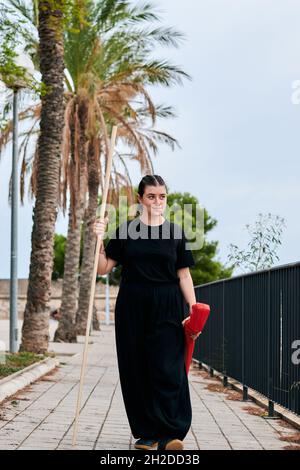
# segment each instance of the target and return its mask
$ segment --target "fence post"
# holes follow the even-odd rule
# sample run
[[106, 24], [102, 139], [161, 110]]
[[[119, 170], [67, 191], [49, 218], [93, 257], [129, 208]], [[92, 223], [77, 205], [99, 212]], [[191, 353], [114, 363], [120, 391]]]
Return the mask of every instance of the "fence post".
[[268, 332], [267, 336], [268, 340], [267, 344], [268, 364], [268, 399], [269, 397], [268, 404], [268, 416], [265, 416], [266, 419], [279, 419], [279, 417], [274, 415], [274, 402], [271, 398], [271, 386], [273, 383], [271, 375], [271, 272], [269, 268], [268, 275], [268, 310], [267, 308], [268, 316], [267, 321], [268, 328]]
[[270, 400], [268, 402], [268, 416], [269, 418], [273, 418], [274, 416], [274, 402]]
[[223, 385], [226, 386], [227, 386], [227, 378], [225, 360], [225, 284], [223, 280], [222, 287], [222, 317], [223, 323], [222, 327], [223, 345], [223, 362], [222, 366], [223, 378]]
[[242, 320], [242, 347], [241, 345], [242, 351], [241, 350], [242, 356], [242, 375], [243, 395], [243, 401], [248, 401], [248, 388], [245, 384], [245, 309], [244, 302], [245, 304], [244, 295], [244, 277], [242, 277], [242, 287], [241, 300]]

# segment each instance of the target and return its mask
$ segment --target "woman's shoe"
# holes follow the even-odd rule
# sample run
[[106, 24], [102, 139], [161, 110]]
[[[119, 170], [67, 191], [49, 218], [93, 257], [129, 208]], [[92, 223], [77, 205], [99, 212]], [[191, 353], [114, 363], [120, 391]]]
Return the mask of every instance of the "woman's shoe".
[[158, 443], [157, 440], [151, 439], [146, 439], [140, 438], [142, 439], [139, 439], [135, 442], [134, 447], [137, 449], [151, 450], [155, 447], [156, 447]]
[[157, 450], [159, 451], [162, 450], [183, 450], [184, 448], [184, 446], [183, 441], [182, 441], [178, 439], [170, 438], [166, 438], [159, 441], [158, 444]]

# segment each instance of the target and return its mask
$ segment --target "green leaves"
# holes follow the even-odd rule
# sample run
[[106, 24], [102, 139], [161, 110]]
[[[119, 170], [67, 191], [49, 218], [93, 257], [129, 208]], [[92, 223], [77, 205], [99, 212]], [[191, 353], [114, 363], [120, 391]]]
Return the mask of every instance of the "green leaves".
[[269, 213], [265, 215], [259, 212], [259, 219], [252, 225], [246, 224], [246, 229], [250, 238], [247, 244], [248, 249], [239, 249], [237, 245], [229, 244], [230, 252], [228, 256], [228, 260], [233, 263], [234, 267], [239, 267], [243, 272], [251, 272], [270, 268], [279, 258], [277, 254], [278, 247], [282, 244], [281, 238], [285, 224], [285, 220], [280, 216]]

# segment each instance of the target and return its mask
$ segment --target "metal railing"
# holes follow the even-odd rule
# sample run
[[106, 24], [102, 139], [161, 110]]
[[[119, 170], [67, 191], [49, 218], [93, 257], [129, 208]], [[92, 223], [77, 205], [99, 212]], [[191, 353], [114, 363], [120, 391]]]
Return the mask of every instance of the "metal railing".
[[299, 262], [205, 284], [195, 287], [197, 301], [209, 304], [211, 308], [211, 313], [203, 332], [196, 342], [193, 357], [200, 363], [206, 364], [209, 368], [223, 374], [225, 384], [228, 378], [235, 379], [243, 385], [245, 399], [247, 395], [248, 387], [264, 395], [269, 401], [269, 416], [273, 416], [275, 402], [300, 416], [300, 262]]

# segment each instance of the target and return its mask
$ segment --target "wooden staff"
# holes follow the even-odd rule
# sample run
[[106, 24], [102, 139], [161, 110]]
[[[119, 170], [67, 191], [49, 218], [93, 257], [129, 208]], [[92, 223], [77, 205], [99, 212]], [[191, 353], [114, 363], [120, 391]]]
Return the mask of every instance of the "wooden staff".
[[[97, 239], [93, 271], [90, 296], [88, 313], [86, 329], [84, 350], [82, 363], [79, 388], [74, 423], [72, 446], [76, 446], [80, 407], [82, 394], [83, 382], [87, 359], [89, 337], [91, 324], [94, 300], [96, 280], [99, 256], [100, 245], [102, 240], [100, 235]], [[112, 161], [117, 131], [117, 126], [113, 126], [112, 130], [110, 147], [109, 152], [106, 171], [104, 190], [100, 212], [100, 218], [104, 218], [108, 191], [111, 172]]]

